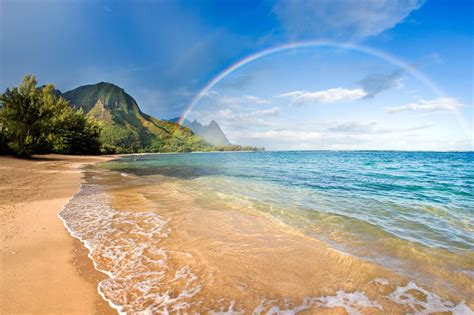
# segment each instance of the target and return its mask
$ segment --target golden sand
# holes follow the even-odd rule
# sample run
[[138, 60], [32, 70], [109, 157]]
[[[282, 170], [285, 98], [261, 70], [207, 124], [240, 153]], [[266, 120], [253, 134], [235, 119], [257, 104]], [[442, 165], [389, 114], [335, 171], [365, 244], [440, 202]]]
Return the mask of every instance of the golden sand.
[[[436, 294], [444, 300], [451, 300], [454, 306], [462, 300], [472, 309], [474, 305], [470, 296], [454, 296], [440, 287], [426, 291], [409, 280], [381, 266], [335, 250], [325, 244], [267, 216], [238, 208], [225, 208], [197, 199], [180, 181], [157, 176], [146, 177], [123, 176], [119, 173], [91, 168], [87, 173], [87, 184], [106, 184], [111, 208], [98, 210], [112, 213], [112, 230], [116, 229], [113, 246], [123, 244], [133, 260], [138, 258], [132, 254], [134, 244], [158, 246], [164, 252], [153, 252], [146, 248], [144, 254], [156, 261], [130, 265], [130, 273], [124, 273], [124, 277], [110, 282], [112, 290], [104, 293], [109, 298], [123, 298], [134, 303], [127, 310], [145, 309], [157, 301], [146, 296], [164, 296], [163, 303], [156, 311], [178, 300], [187, 312], [230, 311], [261, 312], [287, 310], [321, 314], [344, 314], [349, 310], [367, 314], [400, 314], [422, 309], [421, 305]], [[0, 297], [1, 312], [8, 314], [50, 313], [65, 314], [100, 314], [115, 313], [96, 291], [99, 282], [108, 278], [95, 270], [83, 245], [68, 234], [57, 214], [79, 187], [81, 180], [81, 166], [108, 159], [102, 158], [48, 156], [47, 159], [31, 161], [0, 158], [0, 204], [2, 253]], [[168, 222], [164, 226], [166, 237], [138, 234], [130, 228], [133, 213], [155, 213]], [[113, 267], [113, 261], [98, 250], [94, 258], [99, 267]], [[130, 290], [114, 296], [113, 285], [124, 285]], [[394, 293], [401, 286], [405, 294], [397, 304], [393, 301]], [[414, 296], [418, 302], [409, 306], [404, 304], [405, 296]], [[86, 203], [100, 195], [100, 191], [93, 187], [91, 197], [85, 196]], [[137, 278], [129, 277], [140, 275], [140, 268], [162, 275], [158, 277], [145, 273]], [[138, 218], [138, 222], [146, 231], [148, 223]], [[137, 241], [130, 247], [127, 243], [126, 238]], [[160, 280], [152, 286], [147, 286], [147, 281]], [[107, 239], [100, 247], [107, 249]], [[155, 265], [164, 257], [167, 262]]]
[[[383, 312], [379, 307], [358, 307], [354, 309], [364, 314], [378, 314], [382, 313], [403, 314], [414, 309], [393, 302], [387, 297], [398, 287], [406, 286], [409, 280], [380, 266], [332, 249], [324, 243], [261, 215], [228, 209], [222, 209], [198, 203], [179, 185], [179, 181], [164, 180], [160, 183], [148, 184], [146, 178], [137, 178], [134, 185], [132, 179], [109, 174], [109, 180], [115, 183], [109, 191], [112, 196], [112, 205], [114, 209], [126, 211], [155, 211], [168, 220], [170, 235], [161, 244], [168, 252], [168, 266], [175, 270], [187, 266], [197, 277], [201, 290], [192, 300], [200, 302], [188, 310], [204, 312], [211, 310], [244, 310], [248, 313], [256, 309], [266, 312], [274, 307], [281, 309], [296, 309], [300, 306], [309, 305], [307, 298], [338, 295], [338, 291], [351, 294], [362, 293], [383, 308]], [[321, 307], [321, 303], [315, 303], [303, 311], [311, 313], [344, 314], [344, 309], [340, 307]], [[458, 303], [462, 299], [439, 289], [436, 293]], [[427, 295], [416, 288], [409, 292], [423, 302]], [[473, 307], [471, 299], [467, 304]]]
[[0, 314], [99, 314], [116, 313], [97, 295], [97, 282], [104, 277], [94, 269], [82, 245], [68, 234], [57, 214], [79, 188], [82, 176], [81, 166], [111, 159], [108, 157], [93, 157], [48, 155], [35, 157], [31, 160], [23, 160], [5, 157], [0, 157], [0, 239], [1, 243], [0, 282]]

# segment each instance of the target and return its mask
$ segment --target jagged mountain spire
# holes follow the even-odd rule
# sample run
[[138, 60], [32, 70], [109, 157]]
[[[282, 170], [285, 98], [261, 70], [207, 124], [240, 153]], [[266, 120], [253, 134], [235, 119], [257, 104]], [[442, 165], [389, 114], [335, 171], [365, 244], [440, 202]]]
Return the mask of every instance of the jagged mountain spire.
[[[204, 125], [198, 122], [195, 118], [193, 122], [186, 119], [182, 123], [182, 125], [190, 129], [196, 134], [200, 136], [205, 140], [211, 144], [217, 146], [228, 146], [232, 145], [216, 121], [212, 120], [208, 125]], [[179, 120], [179, 117], [169, 121], [176, 122]]]

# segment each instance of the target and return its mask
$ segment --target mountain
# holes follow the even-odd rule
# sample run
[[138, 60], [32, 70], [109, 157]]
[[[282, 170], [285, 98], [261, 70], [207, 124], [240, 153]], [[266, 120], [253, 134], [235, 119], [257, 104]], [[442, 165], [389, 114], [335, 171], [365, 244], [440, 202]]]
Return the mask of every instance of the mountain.
[[[215, 146], [230, 146], [232, 145], [216, 121], [212, 120], [208, 125], [204, 125], [196, 120], [192, 121], [192, 122], [186, 119], [182, 123], [182, 125], [190, 129], [195, 133], [211, 144]], [[180, 117], [169, 120], [172, 122], [177, 122]]]
[[95, 84], [82, 86], [62, 94], [64, 98], [68, 100], [72, 106], [83, 109], [86, 114], [95, 118], [104, 124], [100, 139], [107, 149], [113, 152], [121, 153], [144, 152], [177, 152], [203, 150], [208, 150], [211, 146], [200, 137], [194, 134], [190, 129], [171, 122], [157, 119], [142, 112], [134, 99], [121, 88], [111, 83], [102, 82]]

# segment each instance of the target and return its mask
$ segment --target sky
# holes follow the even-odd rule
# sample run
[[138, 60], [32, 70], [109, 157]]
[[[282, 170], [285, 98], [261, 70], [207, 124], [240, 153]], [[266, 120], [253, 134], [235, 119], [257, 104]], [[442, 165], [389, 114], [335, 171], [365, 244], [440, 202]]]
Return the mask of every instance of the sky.
[[25, 73], [34, 73], [41, 83], [52, 83], [63, 92], [82, 85], [105, 81], [119, 85], [135, 98], [143, 111], [158, 118], [167, 119], [182, 115], [206, 123], [216, 120], [233, 143], [262, 146], [269, 150], [318, 149], [473, 150], [474, 2], [469, 0], [364, 0], [192, 1], [162, 1], [0, 0], [0, 90], [17, 85]]

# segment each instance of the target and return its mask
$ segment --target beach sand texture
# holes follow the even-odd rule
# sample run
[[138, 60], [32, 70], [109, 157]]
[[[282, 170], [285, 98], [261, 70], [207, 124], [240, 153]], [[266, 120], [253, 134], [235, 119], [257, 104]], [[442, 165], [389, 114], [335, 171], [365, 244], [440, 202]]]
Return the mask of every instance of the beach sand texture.
[[[322, 242], [304, 235], [266, 217], [247, 212], [241, 206], [234, 210], [196, 201], [179, 180], [150, 175], [140, 178], [132, 175], [96, 169], [91, 169], [86, 176], [86, 184], [83, 189], [61, 214], [73, 232], [92, 249], [92, 256], [98, 268], [111, 276], [99, 285], [104, 297], [117, 304], [117, 308], [124, 312], [150, 311], [154, 313], [168, 312], [211, 313], [215, 312], [253, 314], [307, 313], [314, 314], [401, 314], [427, 310], [431, 313], [449, 313], [448, 310], [460, 309], [462, 314], [469, 310], [462, 300], [469, 297], [453, 296], [440, 287], [432, 288], [441, 298], [419, 287], [405, 278], [377, 265], [332, 249]], [[443, 298], [459, 303], [445, 308]], [[416, 301], [403, 300], [410, 295], [418, 296]]]
[[[202, 312], [200, 313], [239, 311], [262, 313], [288, 310], [294, 313], [337, 314], [356, 312], [363, 314], [403, 314], [425, 304], [439, 310], [444, 307], [436, 296], [410, 283], [407, 279], [380, 266], [340, 252], [313, 238], [308, 237], [268, 217], [245, 211], [241, 205], [224, 211], [220, 204], [209, 204], [206, 199], [199, 201], [181, 181], [159, 176], [140, 177], [88, 166], [112, 157], [75, 157], [50, 155], [29, 160], [0, 157], [0, 237], [1, 241], [0, 314], [113, 314], [117, 312], [98, 294], [98, 286], [105, 298], [120, 304], [122, 310], [132, 313], [141, 310]], [[469, 296], [453, 296], [439, 287], [434, 289], [437, 294], [454, 302], [452, 309], [461, 307], [461, 311], [473, 306]], [[81, 183], [85, 183], [82, 190], [60, 214], [76, 237], [97, 247], [92, 256], [96, 267], [88, 257], [88, 251], [83, 244], [69, 234], [58, 215], [74, 194], [78, 192]], [[393, 304], [393, 298], [401, 288], [420, 299], [410, 307], [402, 300]], [[115, 273], [113, 278], [95, 269]]]
[[116, 313], [97, 295], [97, 284], [104, 276], [93, 268], [86, 251], [79, 242], [68, 234], [57, 214], [79, 188], [82, 177], [81, 166], [111, 159], [110, 157], [94, 157], [49, 155], [36, 157], [30, 161], [0, 156], [0, 251], [1, 255], [0, 266], [0, 314], [99, 314]]

